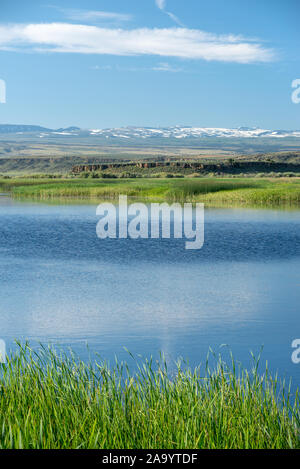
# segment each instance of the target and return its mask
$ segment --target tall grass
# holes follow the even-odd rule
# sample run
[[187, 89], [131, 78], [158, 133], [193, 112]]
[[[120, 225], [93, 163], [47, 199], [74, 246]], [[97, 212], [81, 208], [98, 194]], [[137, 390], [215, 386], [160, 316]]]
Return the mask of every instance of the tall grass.
[[219, 179], [215, 178], [204, 178], [200, 180], [195, 179], [187, 181], [176, 181], [170, 188], [166, 194], [168, 198], [181, 201], [197, 200], [199, 197], [202, 198], [210, 194], [227, 191], [237, 191], [241, 189], [258, 188], [259, 184], [257, 181], [253, 182], [251, 180], [247, 181]]
[[125, 363], [117, 363], [111, 368], [103, 363], [86, 364], [70, 355], [57, 353], [53, 350], [43, 348], [36, 353], [26, 344], [8, 357], [7, 363], [2, 365], [0, 385], [0, 448], [147, 448], [177, 449], [196, 448], [300, 448], [299, 431], [300, 404], [298, 394], [293, 404], [288, 390], [281, 389], [280, 383], [266, 372], [263, 376], [259, 376], [256, 365], [250, 373], [246, 371], [237, 372], [234, 364], [229, 368], [219, 361], [214, 370], [184, 369], [178, 364], [176, 371], [171, 377], [163, 360], [156, 363], [145, 361], [134, 374]]
[[220, 206], [260, 206], [293, 205], [300, 206], [300, 179], [284, 179], [218, 178], [192, 178], [188, 180], [176, 179], [141, 179], [137, 180], [123, 179], [73, 179], [49, 180], [16, 178], [8, 180], [0, 180], [0, 190], [9, 191], [14, 197], [47, 200], [63, 198], [93, 199], [106, 198], [116, 198], [121, 194], [136, 198], [162, 201], [167, 200], [183, 202], [203, 202], [207, 205]]

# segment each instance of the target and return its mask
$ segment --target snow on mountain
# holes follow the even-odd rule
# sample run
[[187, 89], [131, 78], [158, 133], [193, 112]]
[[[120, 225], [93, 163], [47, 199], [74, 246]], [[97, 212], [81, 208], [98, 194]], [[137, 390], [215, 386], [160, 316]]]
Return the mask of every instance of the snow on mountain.
[[104, 129], [93, 129], [89, 131], [91, 135], [103, 136], [107, 138], [153, 138], [158, 137], [184, 139], [185, 138], [206, 138], [210, 137], [229, 138], [254, 138], [265, 137], [273, 138], [296, 137], [300, 138], [300, 131], [269, 130], [265, 129], [243, 127], [230, 129], [224, 128], [187, 127], [179, 127], [158, 128], [131, 127]]
[[61, 136], [64, 137], [82, 137], [97, 136], [109, 139], [129, 140], [132, 139], [157, 139], [155, 138], [175, 139], [224, 138], [280, 138], [291, 137], [300, 138], [300, 130], [291, 131], [281, 130], [272, 130], [257, 128], [242, 127], [236, 128], [191, 127], [182, 126], [164, 127], [157, 128], [151, 127], [132, 127], [97, 129], [81, 129], [78, 127], [72, 127], [53, 129], [32, 125], [22, 125], [0, 124], [0, 134], [37, 134], [40, 138]]

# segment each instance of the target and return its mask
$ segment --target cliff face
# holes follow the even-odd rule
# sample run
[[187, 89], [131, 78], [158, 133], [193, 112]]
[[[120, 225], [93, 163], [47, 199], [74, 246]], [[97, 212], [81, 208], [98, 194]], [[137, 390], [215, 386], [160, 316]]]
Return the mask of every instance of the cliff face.
[[106, 169], [123, 168], [124, 170], [132, 168], [154, 168], [159, 167], [163, 169], [171, 168], [184, 169], [191, 169], [195, 172], [203, 173], [216, 172], [231, 174], [248, 173], [292, 172], [296, 173], [300, 172], [300, 164], [266, 161], [247, 161], [216, 163], [210, 163], [188, 162], [146, 162], [128, 163], [124, 164], [120, 163], [102, 164], [90, 164], [73, 166], [72, 171], [73, 174], [79, 174], [82, 172], [90, 172], [106, 170]]

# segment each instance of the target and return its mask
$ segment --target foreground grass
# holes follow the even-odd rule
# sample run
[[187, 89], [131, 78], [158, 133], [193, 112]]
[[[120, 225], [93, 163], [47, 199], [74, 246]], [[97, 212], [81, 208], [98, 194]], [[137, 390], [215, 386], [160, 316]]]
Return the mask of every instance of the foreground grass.
[[298, 395], [292, 406], [288, 392], [280, 391], [280, 384], [267, 374], [259, 377], [256, 366], [249, 375], [246, 371], [237, 374], [233, 365], [230, 371], [221, 361], [213, 372], [206, 368], [204, 375], [200, 369], [182, 371], [179, 365], [171, 380], [163, 361], [155, 364], [146, 361], [136, 374], [131, 373], [125, 364], [117, 364], [112, 369], [103, 364], [87, 365], [71, 356], [59, 355], [52, 350], [41, 349], [38, 353], [31, 351], [28, 345], [17, 350], [2, 367], [2, 376], [0, 382], [0, 448], [147, 448], [177, 449], [196, 448], [300, 448], [299, 432], [300, 404]]
[[52, 179], [44, 179], [17, 178], [13, 179], [4, 179], [0, 180], [1, 191], [9, 191], [14, 197], [46, 200], [64, 198], [98, 199], [103, 198], [117, 198], [120, 194], [137, 198], [186, 202], [203, 202], [208, 205], [217, 206], [255, 206], [300, 205], [300, 179], [295, 178], [285, 179], [225, 178], [202, 178], [178, 179], [119, 179], [62, 179], [58, 180]]

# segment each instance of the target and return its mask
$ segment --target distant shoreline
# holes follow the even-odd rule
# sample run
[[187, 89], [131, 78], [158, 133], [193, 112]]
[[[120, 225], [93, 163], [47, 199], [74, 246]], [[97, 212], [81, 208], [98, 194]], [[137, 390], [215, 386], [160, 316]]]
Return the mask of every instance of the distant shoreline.
[[41, 176], [0, 178], [0, 191], [10, 194], [14, 198], [50, 201], [57, 199], [97, 200], [102, 199], [116, 199], [121, 195], [126, 195], [130, 198], [141, 199], [152, 201], [187, 202], [204, 202], [207, 206], [224, 207], [300, 207], [300, 178], [294, 177], [253, 178], [229, 177], [186, 177], [132, 178], [86, 177], [82, 178], [71, 176], [64, 178], [60, 176]]

